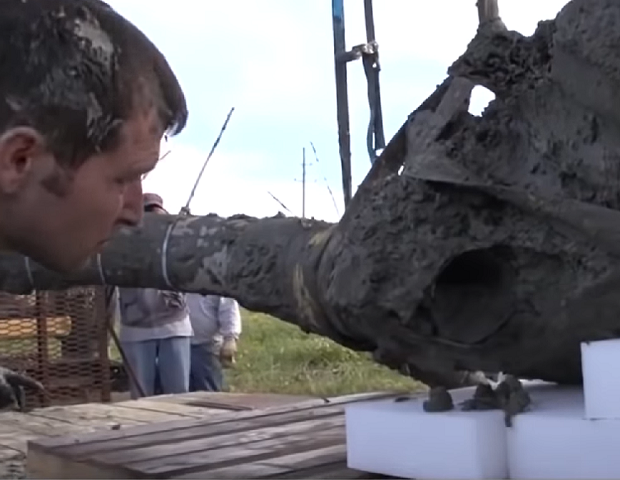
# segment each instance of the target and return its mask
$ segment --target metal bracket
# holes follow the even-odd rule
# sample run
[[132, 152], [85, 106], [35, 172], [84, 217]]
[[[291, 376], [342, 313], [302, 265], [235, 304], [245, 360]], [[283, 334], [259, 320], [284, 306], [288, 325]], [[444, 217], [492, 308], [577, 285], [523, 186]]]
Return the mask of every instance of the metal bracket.
[[344, 19], [344, 0], [332, 0], [332, 11], [334, 46], [334, 54], [338, 132], [345, 209], [352, 198], [351, 154], [347, 75], [347, 63], [361, 58], [363, 64], [368, 86], [368, 100], [370, 112], [370, 120], [367, 133], [367, 148], [371, 163], [378, 157], [377, 152], [385, 148], [379, 81], [380, 66], [378, 52], [378, 45], [375, 39], [372, 0], [364, 0], [365, 18], [367, 43], [354, 46], [350, 51], [346, 50]]

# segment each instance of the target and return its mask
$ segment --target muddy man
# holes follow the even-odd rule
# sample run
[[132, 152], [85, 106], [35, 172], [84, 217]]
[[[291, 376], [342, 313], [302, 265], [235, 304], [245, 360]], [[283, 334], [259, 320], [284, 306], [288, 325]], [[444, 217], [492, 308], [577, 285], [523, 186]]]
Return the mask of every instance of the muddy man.
[[[140, 30], [101, 0], [1, 0], [0, 5], [0, 29], [4, 39], [0, 44], [0, 250], [16, 252], [60, 273], [70, 273], [82, 267], [91, 255], [96, 254], [119, 227], [137, 225], [142, 219], [142, 177], [154, 168], [159, 158], [160, 142], [164, 134], [176, 135], [184, 128], [188, 115], [185, 97], [175, 75], [162, 54]], [[0, 372], [0, 409], [18, 401], [13, 391], [24, 386], [41, 389], [34, 380], [2, 368]]]

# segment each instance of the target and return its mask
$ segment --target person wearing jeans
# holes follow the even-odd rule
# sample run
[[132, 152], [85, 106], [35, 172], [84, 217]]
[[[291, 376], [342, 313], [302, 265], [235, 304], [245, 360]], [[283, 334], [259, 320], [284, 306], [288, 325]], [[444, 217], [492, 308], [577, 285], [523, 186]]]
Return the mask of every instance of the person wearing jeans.
[[213, 295], [202, 295], [188, 292], [186, 299], [190, 314], [190, 320], [194, 333], [191, 343], [190, 391], [221, 391], [224, 387], [224, 377], [222, 367], [234, 364], [237, 350], [237, 342], [241, 334], [241, 317], [238, 303], [234, 299]]
[[[120, 328], [119, 337], [122, 349], [145, 396], [152, 396], [160, 393], [164, 394], [185, 393], [189, 391], [190, 359], [190, 340], [193, 334], [184, 293], [152, 289], [118, 288], [118, 299], [120, 318]], [[144, 207], [146, 212], [165, 213], [162, 198], [154, 194], [144, 194]], [[132, 399], [140, 398], [140, 389], [130, 376], [130, 390]], [[156, 380], [159, 385], [160, 392], [156, 390]]]

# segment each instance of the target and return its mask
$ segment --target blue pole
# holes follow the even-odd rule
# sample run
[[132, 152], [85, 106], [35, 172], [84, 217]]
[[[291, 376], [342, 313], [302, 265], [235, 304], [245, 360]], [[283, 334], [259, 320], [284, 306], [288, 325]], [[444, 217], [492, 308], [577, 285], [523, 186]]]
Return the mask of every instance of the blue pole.
[[351, 154], [350, 139], [349, 113], [347, 88], [347, 63], [343, 56], [346, 52], [344, 16], [344, 0], [332, 0], [332, 10], [335, 72], [338, 134], [341, 165], [343, 191], [345, 208], [348, 204], [352, 196]]

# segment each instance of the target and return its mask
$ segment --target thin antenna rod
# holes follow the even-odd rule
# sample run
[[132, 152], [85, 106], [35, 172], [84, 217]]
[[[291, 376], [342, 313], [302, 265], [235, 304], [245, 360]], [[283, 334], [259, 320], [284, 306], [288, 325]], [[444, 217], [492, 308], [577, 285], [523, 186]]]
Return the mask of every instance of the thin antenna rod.
[[306, 209], [306, 164], [305, 147], [303, 147], [302, 152], [302, 218], [306, 218], [306, 213], [305, 215]]
[[224, 132], [225, 131], [232, 114], [236, 107], [232, 107], [228, 114], [216, 140], [213, 145], [201, 169], [192, 189], [186, 204], [184, 208], [187, 212], [189, 210], [189, 206], [194, 195], [203, 173], [207, 165], [219, 143]]
[[[338, 216], [340, 216], [339, 209], [331, 188], [330, 187], [329, 183], [325, 175], [323, 175], [323, 179], [325, 183], [327, 189], [332, 200], [335, 209]], [[312, 148], [317, 165], [320, 163], [318, 157], [318, 153], [317, 155], [316, 149], [312, 141], [310, 141], [311, 148]]]
[[294, 213], [281, 201], [274, 195], [269, 191], [266, 192], [278, 203], [287, 211], [292, 215], [294, 215]]

